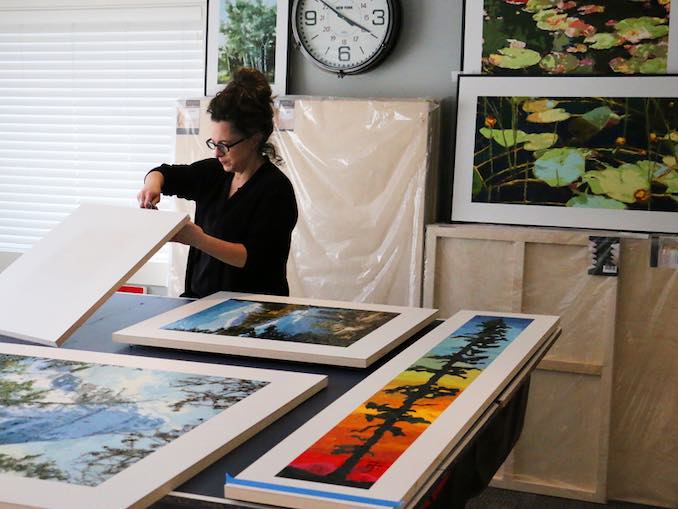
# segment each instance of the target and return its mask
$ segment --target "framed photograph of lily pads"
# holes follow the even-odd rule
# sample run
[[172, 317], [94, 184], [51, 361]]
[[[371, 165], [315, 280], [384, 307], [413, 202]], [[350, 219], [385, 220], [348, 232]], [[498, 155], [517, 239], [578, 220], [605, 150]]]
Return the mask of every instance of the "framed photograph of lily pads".
[[206, 96], [214, 95], [230, 81], [235, 71], [241, 67], [254, 67], [261, 71], [268, 79], [274, 95], [286, 94], [289, 0], [209, 0], [206, 81]]
[[466, 73], [512, 76], [539, 75], [609, 75], [664, 74], [678, 71], [678, 27], [670, 18], [670, 0], [465, 0], [465, 30], [463, 68]]
[[205, 363], [21, 345], [0, 344], [0, 468], [0, 507], [67, 507], [72, 509], [146, 507], [240, 444], [327, 385], [327, 376]]
[[461, 76], [459, 81], [458, 114], [452, 219], [458, 221], [557, 226], [671, 233], [678, 233], [678, 76], [598, 77], [497, 77]]
[[113, 338], [116, 342], [227, 354], [365, 368], [435, 319], [438, 310], [432, 309], [323, 300], [315, 299], [229, 292], [219, 292], [113, 333]]

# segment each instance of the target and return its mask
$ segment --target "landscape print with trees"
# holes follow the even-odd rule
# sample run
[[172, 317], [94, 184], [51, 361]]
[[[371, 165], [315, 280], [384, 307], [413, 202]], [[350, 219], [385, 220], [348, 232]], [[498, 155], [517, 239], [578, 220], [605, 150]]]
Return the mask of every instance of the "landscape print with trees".
[[219, 29], [217, 80], [218, 84], [225, 84], [230, 81], [235, 71], [241, 67], [253, 67], [265, 74], [270, 84], [275, 81], [276, 20], [277, 14], [277, 0], [218, 0], [219, 4], [219, 14], [220, 18]]
[[161, 329], [228, 336], [247, 337], [345, 347], [351, 345], [396, 317], [398, 313], [341, 308], [234, 299], [230, 299], [170, 324], [163, 326]]
[[276, 475], [280, 477], [369, 489], [438, 417], [447, 410], [453, 411], [456, 399], [533, 320], [528, 318], [501, 317], [477, 315], [444, 339], [420, 359], [394, 378]]
[[127, 468], [265, 386], [267, 382], [125, 367], [0, 353], [0, 473], [94, 487]]

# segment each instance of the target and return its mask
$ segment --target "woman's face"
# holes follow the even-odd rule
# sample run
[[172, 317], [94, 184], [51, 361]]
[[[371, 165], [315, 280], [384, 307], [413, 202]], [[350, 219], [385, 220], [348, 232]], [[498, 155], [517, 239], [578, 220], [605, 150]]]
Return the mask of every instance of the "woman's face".
[[258, 135], [247, 138], [232, 127], [230, 122], [226, 121], [221, 121], [217, 122], [212, 122], [212, 140], [216, 143], [226, 145], [233, 145], [229, 150], [221, 150], [218, 146], [213, 152], [222, 165], [225, 171], [238, 173], [243, 171], [258, 160], [257, 143]]

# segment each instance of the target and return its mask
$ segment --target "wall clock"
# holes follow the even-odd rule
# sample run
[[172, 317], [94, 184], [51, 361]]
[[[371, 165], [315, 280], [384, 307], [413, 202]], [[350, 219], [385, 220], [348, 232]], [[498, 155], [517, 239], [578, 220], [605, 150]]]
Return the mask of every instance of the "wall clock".
[[367, 71], [383, 61], [395, 44], [399, 30], [401, 13], [399, 0], [295, 0], [292, 8], [294, 37], [303, 54], [321, 69], [336, 73], [341, 77], [347, 74], [355, 74]]

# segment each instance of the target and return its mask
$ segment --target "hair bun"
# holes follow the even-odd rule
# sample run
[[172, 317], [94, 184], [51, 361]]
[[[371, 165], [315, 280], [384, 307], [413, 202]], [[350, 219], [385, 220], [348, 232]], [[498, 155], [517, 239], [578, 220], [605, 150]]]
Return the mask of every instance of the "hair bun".
[[272, 96], [272, 92], [269, 84], [265, 76], [258, 70], [253, 68], [243, 67], [236, 71], [232, 79], [232, 83], [252, 93], [260, 100], [269, 101]]

